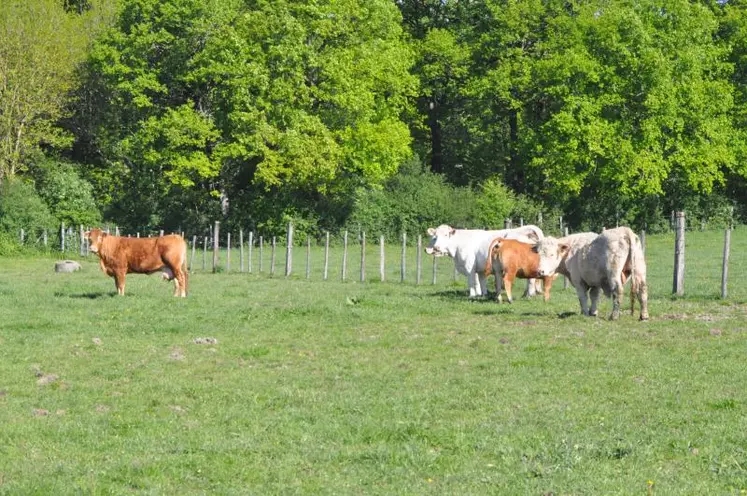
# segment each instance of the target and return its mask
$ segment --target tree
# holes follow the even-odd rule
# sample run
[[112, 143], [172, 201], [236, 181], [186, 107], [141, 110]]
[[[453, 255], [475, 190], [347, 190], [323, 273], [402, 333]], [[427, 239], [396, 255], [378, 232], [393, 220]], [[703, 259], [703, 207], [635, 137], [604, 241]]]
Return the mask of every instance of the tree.
[[400, 116], [407, 108], [416, 83], [408, 72], [413, 56], [403, 40], [398, 10], [388, 1], [303, 2], [267, 1], [130, 0], [125, 2], [116, 27], [96, 42], [88, 62], [88, 83], [81, 93], [78, 118], [80, 149], [99, 162], [90, 174], [106, 181], [120, 181], [121, 188], [109, 188], [111, 206], [125, 204], [133, 193], [153, 199], [150, 213], [143, 212], [138, 222], [150, 222], [162, 199], [191, 189], [202, 190], [203, 196], [227, 196], [234, 210], [269, 194], [308, 204], [344, 202], [356, 188], [376, 186], [392, 175], [410, 153], [410, 135]]
[[57, 121], [66, 114], [68, 92], [74, 87], [76, 65], [84, 59], [89, 37], [107, 11], [105, 2], [98, 2], [99, 7], [82, 15], [68, 13], [60, 0], [7, 0], [0, 3], [0, 183], [25, 169], [28, 157], [42, 147], [68, 147], [72, 142], [72, 136], [57, 125]]

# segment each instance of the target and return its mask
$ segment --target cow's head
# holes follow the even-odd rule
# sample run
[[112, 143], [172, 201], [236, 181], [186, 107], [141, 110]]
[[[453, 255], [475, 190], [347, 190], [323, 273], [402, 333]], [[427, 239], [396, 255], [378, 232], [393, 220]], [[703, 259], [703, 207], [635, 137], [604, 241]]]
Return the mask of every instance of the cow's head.
[[555, 273], [562, 260], [567, 256], [570, 246], [564, 243], [560, 243], [556, 238], [550, 237], [546, 237], [540, 240], [534, 245], [533, 249], [539, 256], [539, 262], [538, 273], [540, 277], [544, 277], [549, 276]]
[[441, 256], [450, 255], [448, 248], [450, 245], [451, 236], [455, 233], [455, 229], [448, 225], [443, 224], [434, 229], [435, 228], [430, 228], [426, 231], [430, 237], [430, 240], [424, 251], [430, 255]]
[[98, 253], [103, 239], [108, 235], [100, 229], [93, 229], [84, 233], [87, 238], [89, 242], [89, 247], [90, 251], [94, 253]]

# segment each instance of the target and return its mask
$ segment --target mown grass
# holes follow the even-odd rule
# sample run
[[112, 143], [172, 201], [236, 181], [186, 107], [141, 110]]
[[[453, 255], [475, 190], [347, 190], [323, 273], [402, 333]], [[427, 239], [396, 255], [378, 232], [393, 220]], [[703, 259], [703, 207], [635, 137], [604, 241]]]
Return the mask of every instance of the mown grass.
[[[276, 275], [194, 271], [188, 299], [171, 298], [171, 289], [154, 276], [128, 276], [126, 297], [115, 297], [113, 281], [100, 273], [94, 260], [84, 260], [82, 273], [54, 274], [52, 258], [0, 258], [0, 494], [150, 493], [155, 494], [546, 494], [725, 494], [747, 489], [747, 380], [746, 265], [747, 230], [732, 234], [729, 299], [719, 300], [723, 233], [687, 233], [686, 297], [671, 298], [673, 251], [672, 235], [648, 237], [651, 322], [641, 323], [627, 313], [618, 322], [580, 317], [575, 293], [557, 281], [550, 304], [522, 299], [511, 305], [466, 300], [464, 280], [452, 281], [452, 265], [440, 260], [438, 284], [430, 285], [430, 260], [424, 257], [423, 284], [414, 285], [414, 249], [410, 249], [408, 284], [399, 284], [399, 247], [389, 248], [390, 282], [378, 283], [378, 247], [370, 247], [368, 282], [358, 283], [360, 253], [350, 258], [348, 282], [340, 282], [338, 266], [325, 283], [318, 271], [305, 281], [305, 250], [294, 251], [294, 277], [284, 278], [279, 250]], [[195, 344], [200, 336], [218, 339], [216, 344]], [[314, 267], [320, 268], [321, 252], [314, 250]], [[607, 316], [612, 305], [606, 300], [599, 313]], [[232, 256], [232, 270], [238, 269], [237, 251]]]

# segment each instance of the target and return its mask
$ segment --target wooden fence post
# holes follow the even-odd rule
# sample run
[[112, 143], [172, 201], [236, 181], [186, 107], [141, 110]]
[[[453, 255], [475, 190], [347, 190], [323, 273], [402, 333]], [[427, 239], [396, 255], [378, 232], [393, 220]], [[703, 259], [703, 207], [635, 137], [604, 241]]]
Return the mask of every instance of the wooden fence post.
[[[568, 287], [568, 278], [565, 276], [563, 276], [563, 289], [567, 289]], [[569, 235], [568, 229], [569, 228], [565, 227], [564, 234], [566, 237]]]
[[673, 284], [673, 293], [679, 296], [684, 295], [685, 254], [685, 211], [676, 212], [675, 219], [676, 224], [675, 245]]
[[329, 242], [330, 236], [329, 231], [326, 231], [325, 236], [325, 246], [324, 259], [323, 280], [327, 281], [328, 277], [329, 255]]
[[208, 236], [203, 236], [203, 242], [202, 263], [202, 270], [205, 271], [206, 269], [207, 248], [208, 240]]
[[226, 268], [226, 272], [230, 272], [231, 258], [231, 231], [227, 232], [227, 249]]
[[258, 270], [260, 273], [263, 272], [263, 237], [261, 234], [259, 237], [259, 255]]
[[86, 238], [84, 233], [84, 229], [83, 225], [79, 225], [80, 243], [80, 255], [81, 257], [85, 256], [86, 252]]
[[292, 260], [293, 238], [293, 225], [289, 222], [287, 227], [286, 244], [286, 252], [285, 275], [287, 277], [291, 275], [292, 269]]
[[214, 274], [217, 270], [217, 268], [219, 257], [219, 235], [220, 221], [215, 221], [214, 225], [213, 242], [213, 262], [212, 271]]
[[343, 252], [341, 280], [345, 282], [346, 276], [347, 257], [348, 237], [348, 231], [345, 229], [343, 239]]
[[306, 240], [306, 280], [310, 279], [310, 238], [308, 234], [307, 233]]
[[65, 229], [64, 222], [62, 222], [61, 225], [60, 235], [61, 241], [61, 251], [64, 255], [65, 249]]
[[252, 274], [253, 268], [253, 231], [250, 231], [249, 235], [248, 248], [248, 272]]
[[434, 254], [432, 257], [433, 258], [432, 263], [432, 285], [435, 285], [437, 280], [437, 258]]
[[646, 249], [646, 233], [645, 229], [641, 231], [641, 235], [640, 237], [642, 249], [643, 254], [645, 255]]
[[274, 235], [272, 238], [271, 254], [271, 258], [270, 275], [274, 275], [275, 271], [276, 249], [276, 238]]
[[386, 277], [385, 272], [385, 239], [383, 235], [380, 235], [379, 243], [380, 259], [380, 281], [384, 282]]
[[159, 231], [159, 237], [163, 237], [164, 235], [164, 230], [162, 229], [160, 230]]
[[361, 234], [361, 254], [360, 277], [360, 282], [365, 282], [366, 275], [365, 270], [365, 265], [366, 261], [365, 259], [366, 239], [366, 235], [364, 230]]
[[115, 226], [115, 236], [120, 236], [120, 231], [118, 226]]
[[725, 231], [724, 247], [723, 252], [722, 275], [721, 284], [721, 298], [724, 299], [727, 297], [728, 264], [730, 251], [730, 237], [731, 229], [727, 228]]
[[45, 248], [48, 246], [48, 234], [47, 229], [44, 229], [43, 234], [43, 241]]
[[402, 232], [402, 240], [401, 263], [401, 283], [404, 283], [406, 278], [406, 241], [407, 237], [406, 232]]
[[422, 263], [422, 235], [418, 235], [417, 242], [416, 265], [416, 285], [419, 285], [421, 283]]
[[239, 248], [240, 254], [239, 252], [240, 260], [240, 272], [244, 273], [244, 252], [243, 233], [243, 229], [240, 228], [239, 237]]
[[196, 248], [197, 236], [193, 234], [191, 252], [191, 256], [188, 270], [190, 273], [193, 272], [195, 254]]
[[23, 228], [21, 228], [20, 231], [20, 242], [22, 246], [24, 244], [25, 236], [25, 232]]

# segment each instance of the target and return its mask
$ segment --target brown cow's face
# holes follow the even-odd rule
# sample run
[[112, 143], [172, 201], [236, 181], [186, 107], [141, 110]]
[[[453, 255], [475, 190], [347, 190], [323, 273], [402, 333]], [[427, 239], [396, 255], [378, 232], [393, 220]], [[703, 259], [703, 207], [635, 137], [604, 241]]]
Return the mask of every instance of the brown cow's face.
[[86, 233], [89, 243], [90, 251], [94, 253], [98, 253], [101, 244], [106, 234], [99, 229], [94, 229]]
[[545, 277], [554, 274], [563, 259], [568, 252], [569, 246], [566, 244], [559, 243], [557, 239], [550, 237], [546, 237], [538, 242], [533, 249], [539, 256], [539, 260], [538, 273], [540, 277]]

